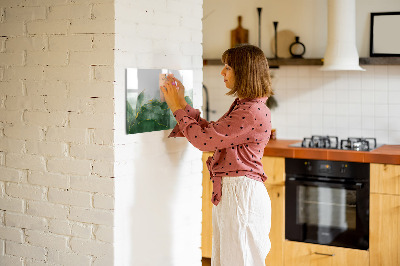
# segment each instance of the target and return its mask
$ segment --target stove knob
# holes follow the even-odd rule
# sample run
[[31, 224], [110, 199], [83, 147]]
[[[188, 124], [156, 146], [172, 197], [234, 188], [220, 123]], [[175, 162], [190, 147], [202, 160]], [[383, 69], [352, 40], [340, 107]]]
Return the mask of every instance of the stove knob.
[[312, 169], [311, 163], [309, 162], [307, 162], [306, 165], [306, 170], [310, 172]]
[[347, 164], [342, 164], [340, 171], [341, 174], [344, 174], [345, 173], [347, 168]]

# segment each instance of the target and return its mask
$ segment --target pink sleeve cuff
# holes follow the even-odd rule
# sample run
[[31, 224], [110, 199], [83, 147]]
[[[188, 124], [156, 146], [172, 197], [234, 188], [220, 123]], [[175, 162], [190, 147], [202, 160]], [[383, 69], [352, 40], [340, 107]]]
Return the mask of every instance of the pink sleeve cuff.
[[[190, 117], [190, 113], [195, 113], [196, 109], [193, 109], [188, 103], [187, 106], [186, 105], [185, 109], [180, 109], [176, 110], [173, 114], [177, 121], [181, 120], [184, 116], [189, 115]], [[179, 123], [177, 123], [168, 137], [168, 138], [175, 137], [184, 137], [183, 133], [181, 132], [179, 127]]]

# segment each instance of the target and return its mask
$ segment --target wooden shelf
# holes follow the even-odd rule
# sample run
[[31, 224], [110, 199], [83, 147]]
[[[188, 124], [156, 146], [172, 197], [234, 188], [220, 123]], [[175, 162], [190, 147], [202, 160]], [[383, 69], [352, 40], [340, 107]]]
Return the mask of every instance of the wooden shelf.
[[320, 58], [280, 58], [276, 59], [274, 58], [270, 58], [269, 60], [268, 58], [269, 65], [272, 67], [278, 67], [282, 65], [323, 65], [322, 59]]
[[[277, 59], [273, 58], [269, 58], [268, 60], [270, 68], [276, 68], [280, 66], [307, 65], [323, 65], [323, 58], [279, 58]], [[368, 57], [359, 59], [360, 65], [400, 65], [400, 57]], [[219, 65], [223, 65], [220, 59], [203, 59], [203, 65], [206, 66]]]
[[[269, 65], [271, 68], [278, 67], [282, 65], [322, 65], [322, 59], [320, 58], [279, 58], [277, 59], [273, 58], [269, 58], [268, 61]], [[204, 58], [203, 63], [204, 66], [209, 65], [222, 65], [222, 63], [220, 59], [205, 59]]]
[[366, 58], [360, 58], [360, 65], [400, 65], [400, 57], [368, 57]]

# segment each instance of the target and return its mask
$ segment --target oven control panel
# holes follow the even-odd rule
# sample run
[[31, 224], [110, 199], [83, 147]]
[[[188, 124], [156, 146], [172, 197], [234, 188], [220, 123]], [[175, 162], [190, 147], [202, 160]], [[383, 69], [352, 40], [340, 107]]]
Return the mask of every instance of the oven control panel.
[[321, 176], [341, 178], [369, 179], [369, 163], [348, 162], [338, 161], [316, 160], [298, 159], [286, 158], [286, 162], [285, 166], [286, 170], [286, 174], [294, 175], [309, 176]]

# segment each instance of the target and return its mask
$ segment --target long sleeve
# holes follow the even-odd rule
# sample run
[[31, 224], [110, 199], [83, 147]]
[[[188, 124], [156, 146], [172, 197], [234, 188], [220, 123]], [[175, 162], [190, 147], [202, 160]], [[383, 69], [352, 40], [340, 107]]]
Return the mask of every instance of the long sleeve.
[[[199, 123], [200, 126], [205, 127], [209, 125], [209, 122], [206, 120], [200, 117], [200, 111], [197, 109], [195, 109], [188, 104], [187, 104], [185, 108], [183, 110], [186, 114], [187, 115], [192, 118]], [[168, 137], [185, 137], [180, 130], [179, 125], [180, 124], [177, 124], [172, 131]]]
[[269, 140], [271, 125], [270, 111], [266, 105], [267, 96], [263, 98], [235, 100], [228, 111], [216, 122], [208, 122], [199, 117], [200, 112], [196, 111], [190, 107], [183, 109], [175, 110], [174, 116], [178, 122], [176, 130], [181, 136], [185, 136], [191, 143], [194, 146], [202, 151], [215, 151], [213, 156], [208, 159], [206, 164], [210, 174], [210, 178], [213, 184], [212, 202], [215, 206], [220, 202], [222, 194], [221, 183], [223, 177], [232, 176], [245, 176], [263, 182], [267, 179], [261, 162], [265, 147]]
[[257, 121], [249, 108], [237, 108], [232, 110], [229, 115], [221, 118], [218, 122], [210, 123], [206, 126], [202, 125], [195, 119], [190, 116], [182, 109], [177, 110], [174, 114], [179, 124], [180, 131], [191, 143], [194, 146], [202, 151], [208, 151], [233, 147], [245, 143], [255, 141], [255, 139], [249, 133], [255, 129]]

